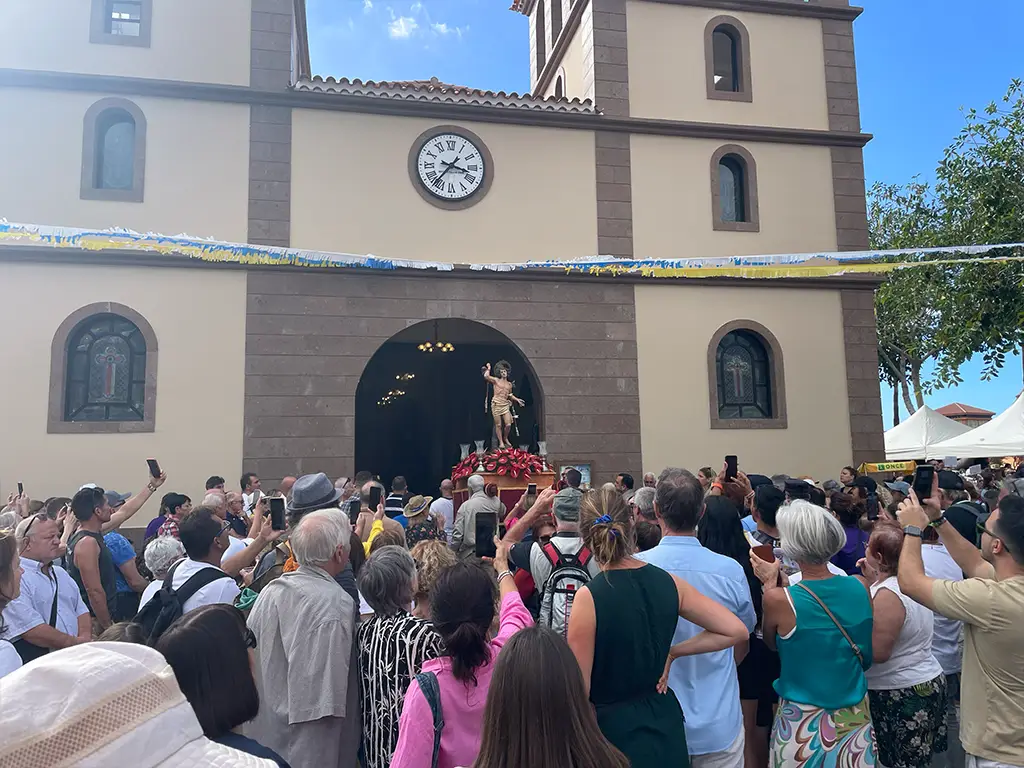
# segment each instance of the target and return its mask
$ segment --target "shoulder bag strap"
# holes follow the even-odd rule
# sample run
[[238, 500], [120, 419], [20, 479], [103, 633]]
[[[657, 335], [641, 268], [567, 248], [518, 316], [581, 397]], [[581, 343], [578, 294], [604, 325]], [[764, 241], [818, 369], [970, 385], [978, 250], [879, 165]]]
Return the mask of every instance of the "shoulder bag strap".
[[230, 575], [215, 567], [205, 568], [194, 574], [187, 580], [182, 585], [175, 593], [179, 601], [182, 605], [194, 595], [199, 590], [215, 581], [222, 579], [231, 578]]
[[416, 675], [415, 679], [429, 706], [432, 714], [434, 733], [431, 768], [437, 768], [442, 733], [445, 724], [441, 704], [439, 684], [436, 675], [431, 672], [424, 672]]
[[804, 585], [802, 580], [796, 586], [801, 588], [811, 596], [816, 601], [826, 614], [840, 631], [851, 647], [856, 657], [862, 668], [864, 667], [863, 653], [844, 627], [840, 623], [831, 611], [813, 590]]

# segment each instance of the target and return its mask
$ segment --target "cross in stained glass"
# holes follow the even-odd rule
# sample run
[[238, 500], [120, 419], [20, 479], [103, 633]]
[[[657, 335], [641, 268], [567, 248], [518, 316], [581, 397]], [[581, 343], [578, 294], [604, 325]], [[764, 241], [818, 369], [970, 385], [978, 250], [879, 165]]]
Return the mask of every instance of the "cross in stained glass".
[[115, 392], [118, 366], [127, 362], [127, 357], [112, 346], [108, 346], [96, 354], [95, 359], [96, 364], [102, 368], [102, 390], [100, 394], [100, 400], [112, 400], [115, 396]]
[[749, 375], [751, 365], [737, 356], [733, 356], [728, 359], [725, 365], [725, 370], [731, 374], [732, 384], [734, 394], [737, 399], [741, 399], [746, 395], [743, 383], [743, 378], [744, 374]]

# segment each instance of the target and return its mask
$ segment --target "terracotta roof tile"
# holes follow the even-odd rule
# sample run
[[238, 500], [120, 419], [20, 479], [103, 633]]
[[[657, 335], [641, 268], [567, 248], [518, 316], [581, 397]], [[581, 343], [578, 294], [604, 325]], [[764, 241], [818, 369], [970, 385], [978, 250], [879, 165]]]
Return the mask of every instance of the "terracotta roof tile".
[[990, 417], [995, 415], [995, 412], [960, 403], [952, 403], [935, 410], [940, 414], [949, 417], [963, 416]]
[[489, 91], [445, 83], [437, 79], [405, 81], [377, 81], [315, 76], [301, 79], [293, 87], [300, 91], [330, 93], [378, 98], [387, 98], [440, 103], [452, 103], [545, 111], [579, 113], [596, 113], [591, 99], [544, 97], [524, 94]]

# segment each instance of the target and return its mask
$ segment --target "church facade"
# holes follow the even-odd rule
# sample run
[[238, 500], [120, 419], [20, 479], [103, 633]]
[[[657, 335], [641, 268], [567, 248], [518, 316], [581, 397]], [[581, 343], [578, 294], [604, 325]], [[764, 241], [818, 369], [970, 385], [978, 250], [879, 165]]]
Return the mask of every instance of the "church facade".
[[[7, 155], [0, 185], [0, 219], [27, 224], [100, 230], [110, 228], [421, 262], [476, 265], [602, 256], [655, 259], [844, 251], [867, 248], [866, 205], [853, 36], [858, 9], [842, 0], [516, 0], [511, 11], [528, 15], [531, 95], [497, 93], [430, 81], [377, 83], [312, 75], [304, 0], [80, 0], [9, 0], [0, 11], [0, 132]], [[0, 492], [20, 481], [38, 497], [89, 481], [128, 491], [141, 484], [144, 456], [159, 458], [180, 488], [198, 491], [207, 475], [255, 471], [270, 483], [288, 473], [350, 475], [359, 459], [360, 382], [372, 358], [390, 339], [432, 336], [442, 322], [457, 346], [503, 339], [524, 359], [533, 386], [535, 430], [521, 442], [543, 440], [553, 463], [589, 463], [596, 482], [675, 464], [695, 469], [733, 453], [750, 470], [834, 476], [844, 464], [876, 459], [883, 449], [871, 278], [675, 279], [523, 272], [330, 269], [206, 263], [121, 250], [47, 248], [0, 240], [0, 282], [5, 300], [0, 352], [8, 367], [1, 404]], [[452, 445], [486, 437], [466, 429], [443, 432]]]

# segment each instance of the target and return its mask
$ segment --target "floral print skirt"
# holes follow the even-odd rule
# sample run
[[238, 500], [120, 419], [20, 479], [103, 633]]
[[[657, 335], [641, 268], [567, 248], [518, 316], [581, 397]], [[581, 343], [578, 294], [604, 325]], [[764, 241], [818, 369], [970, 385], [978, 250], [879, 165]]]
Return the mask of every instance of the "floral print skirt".
[[945, 752], [947, 748], [947, 688], [945, 676], [939, 675], [933, 680], [904, 689], [869, 691], [870, 706], [878, 745], [879, 760], [890, 768], [925, 768], [930, 765], [933, 753]]
[[781, 699], [772, 732], [770, 765], [774, 768], [873, 768], [876, 764], [874, 741], [868, 697], [857, 705], [837, 710], [829, 710]]

